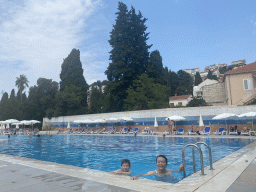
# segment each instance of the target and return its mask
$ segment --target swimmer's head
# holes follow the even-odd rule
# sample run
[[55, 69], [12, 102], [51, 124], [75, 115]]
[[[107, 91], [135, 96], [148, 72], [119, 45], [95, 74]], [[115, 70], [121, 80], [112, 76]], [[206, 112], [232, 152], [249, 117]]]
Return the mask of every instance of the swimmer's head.
[[156, 159], [156, 163], [159, 170], [165, 170], [167, 166], [167, 158], [163, 155], [159, 155]]
[[129, 171], [130, 167], [130, 161], [127, 159], [123, 159], [121, 163], [121, 167], [122, 171], [127, 172]]
[[124, 163], [127, 163], [129, 166], [130, 168], [130, 161], [127, 159], [123, 159], [121, 163], [121, 167]]
[[168, 161], [166, 157], [163, 155], [159, 155], [158, 157], [157, 155], [156, 161], [157, 163], [157, 159], [160, 157], [165, 159], [166, 164], [167, 166]]

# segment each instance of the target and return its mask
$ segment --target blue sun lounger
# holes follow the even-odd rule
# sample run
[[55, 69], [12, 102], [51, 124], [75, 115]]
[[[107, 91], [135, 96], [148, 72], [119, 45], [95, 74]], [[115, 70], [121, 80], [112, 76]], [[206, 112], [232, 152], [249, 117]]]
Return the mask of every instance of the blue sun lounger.
[[222, 133], [225, 129], [226, 128], [220, 127], [219, 130], [214, 133], [214, 134], [219, 135], [223, 134]]
[[201, 131], [201, 134], [204, 135], [210, 135], [210, 129], [212, 128], [208, 127], [205, 127], [205, 131]]
[[184, 135], [184, 131], [183, 128], [178, 128], [178, 131], [175, 133], [178, 135]]

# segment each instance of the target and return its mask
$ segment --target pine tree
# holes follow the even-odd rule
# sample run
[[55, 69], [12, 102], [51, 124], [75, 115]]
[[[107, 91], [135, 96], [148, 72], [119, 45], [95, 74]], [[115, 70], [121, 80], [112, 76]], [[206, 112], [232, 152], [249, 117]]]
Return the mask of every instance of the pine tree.
[[202, 79], [199, 73], [200, 72], [196, 72], [195, 79], [195, 83], [194, 84], [195, 86], [199, 85], [202, 81]]
[[[112, 48], [110, 52], [110, 58], [111, 62], [105, 72], [110, 83], [112, 84], [110, 94], [112, 109], [114, 111], [118, 111], [122, 110], [123, 106], [123, 101], [127, 96], [126, 91], [131, 84], [132, 86], [132, 81], [138, 78], [141, 74], [145, 73], [149, 58], [149, 54], [148, 50], [152, 45], [147, 45], [146, 41], [148, 40], [148, 33], [146, 33], [146, 28], [145, 23], [147, 19], [142, 16], [141, 12], [138, 14], [135, 13], [135, 9], [132, 7], [130, 11], [127, 10], [127, 6], [123, 3], [119, 2], [117, 15], [116, 22], [112, 29], [109, 42]], [[113, 85], [111, 82], [115, 82]]]

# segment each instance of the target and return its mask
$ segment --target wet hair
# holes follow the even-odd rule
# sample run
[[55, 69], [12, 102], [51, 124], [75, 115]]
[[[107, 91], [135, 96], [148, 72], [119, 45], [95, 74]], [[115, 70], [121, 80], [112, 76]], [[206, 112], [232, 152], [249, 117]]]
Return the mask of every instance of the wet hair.
[[157, 163], [157, 159], [160, 157], [164, 158], [166, 162], [166, 166], [168, 162], [168, 161], [166, 157], [163, 155], [159, 155], [158, 157], [157, 155], [156, 161]]
[[130, 161], [127, 159], [123, 159], [121, 163], [121, 167], [124, 163], [127, 163], [129, 166], [130, 168]]

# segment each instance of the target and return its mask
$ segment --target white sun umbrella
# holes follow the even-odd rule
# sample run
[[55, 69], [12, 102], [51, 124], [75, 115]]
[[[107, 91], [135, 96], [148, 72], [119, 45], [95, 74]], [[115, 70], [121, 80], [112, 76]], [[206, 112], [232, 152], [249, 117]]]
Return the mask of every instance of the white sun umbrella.
[[8, 129], [9, 127], [10, 129], [9, 124], [20, 122], [18, 120], [14, 119], [9, 119], [5, 121], [7, 123]]
[[201, 126], [199, 127], [204, 126], [203, 120], [201, 115], [200, 113], [199, 122], [199, 126]]
[[11, 124], [16, 126], [16, 129], [19, 129], [19, 125], [21, 125], [21, 123], [19, 122], [17, 123], [13, 123]]
[[5, 129], [5, 123], [6, 125], [5, 121], [0, 121], [1, 126], [0, 129]]
[[[175, 115], [174, 116], [170, 116], [165, 119], [168, 120], [169, 119], [175, 121], [173, 122], [185, 120], [185, 118], [181, 116]], [[175, 129], [175, 125], [174, 123], [174, 127]]]
[[23, 120], [19, 122], [23, 125], [23, 129], [24, 127], [24, 125], [30, 125], [30, 121], [26, 120]]
[[122, 117], [119, 119], [126, 121], [133, 121], [133, 119], [128, 117]]
[[244, 113], [237, 116], [240, 117], [252, 117], [252, 129], [254, 132], [253, 123], [253, 117], [256, 116], [256, 112], [247, 112], [249, 113]]
[[68, 120], [68, 123], [67, 128], [70, 129], [70, 122]]
[[216, 116], [211, 119], [217, 120], [224, 119], [225, 119], [226, 125], [226, 131], [227, 129], [227, 125], [226, 118], [236, 116], [236, 114], [232, 113], [223, 113], [221, 114]]
[[158, 126], [158, 123], [156, 118], [155, 116], [154, 126], [155, 130]]
[[104, 119], [108, 122], [112, 122], [112, 127], [114, 127], [114, 123], [119, 121], [119, 119], [117, 118], [107, 118], [109, 119]]

